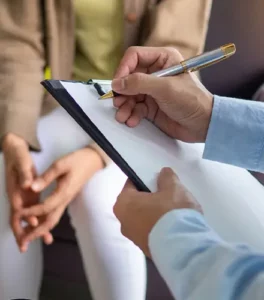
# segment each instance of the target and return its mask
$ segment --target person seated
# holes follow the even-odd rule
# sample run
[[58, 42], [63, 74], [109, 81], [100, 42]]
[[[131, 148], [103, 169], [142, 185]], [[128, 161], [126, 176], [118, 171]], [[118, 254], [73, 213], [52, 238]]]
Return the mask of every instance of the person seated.
[[[102, 150], [80, 130], [61, 108], [56, 108], [56, 104], [42, 88], [39, 83], [44, 77], [44, 72], [49, 77], [69, 80], [108, 79], [112, 77], [125, 49], [132, 45], [172, 46], [178, 48], [187, 56], [198, 54], [203, 49], [211, 6], [211, 0], [195, 1], [191, 0], [177, 1], [173, 0], [153, 1], [144, 0], [104, 1], [65, 0], [35, 1], [22, 0], [18, 1], [1, 0], [0, 7], [0, 133], [2, 151], [0, 158], [1, 173], [0, 184], [1, 197], [0, 210], [0, 299], [24, 298], [37, 299], [42, 275], [42, 255], [40, 237], [48, 245], [54, 240], [51, 232], [67, 208], [80, 248], [86, 273], [94, 300], [140, 300], [145, 298], [146, 282], [145, 258], [140, 250], [120, 233], [120, 224], [113, 214], [112, 208], [126, 178], [116, 165], [112, 163]], [[30, 209], [30, 215], [26, 218], [20, 217], [24, 208]]]

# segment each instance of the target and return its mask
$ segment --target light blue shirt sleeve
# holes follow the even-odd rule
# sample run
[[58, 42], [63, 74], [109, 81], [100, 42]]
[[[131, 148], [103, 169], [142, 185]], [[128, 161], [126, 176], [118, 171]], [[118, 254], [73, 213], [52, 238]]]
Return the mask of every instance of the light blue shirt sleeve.
[[[185, 209], [172, 211], [163, 216], [153, 228], [149, 236], [149, 247], [154, 262], [173, 294], [177, 300], [253, 300], [264, 299], [264, 256], [254, 252], [245, 245], [232, 245], [225, 242], [207, 225], [202, 215], [196, 211]], [[215, 95], [212, 116], [207, 136], [204, 153], [204, 158], [234, 165], [256, 171], [264, 171], [264, 103], [219, 97]]]
[[211, 120], [206, 140], [203, 158], [229, 164], [244, 168], [249, 170], [264, 172], [264, 103], [237, 99], [214, 96], [214, 102]]
[[195, 211], [187, 209], [170, 211], [160, 219], [153, 228], [149, 236], [149, 246], [152, 258], [162, 276], [165, 280], [173, 295], [178, 300], [255, 300], [264, 299], [264, 256], [254, 252], [244, 245], [232, 245], [224, 242], [206, 223], [202, 215]]

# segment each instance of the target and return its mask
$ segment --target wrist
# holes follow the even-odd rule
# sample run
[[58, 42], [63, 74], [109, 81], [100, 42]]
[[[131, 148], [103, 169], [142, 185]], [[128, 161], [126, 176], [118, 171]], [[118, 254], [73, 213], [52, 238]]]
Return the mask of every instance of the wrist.
[[8, 133], [3, 137], [1, 147], [3, 151], [3, 153], [10, 151], [10, 148], [22, 147], [24, 149], [29, 149], [29, 146], [27, 142], [22, 138], [13, 133], [9, 132], [11, 133]]
[[93, 149], [100, 157], [102, 159], [103, 165], [104, 167], [108, 165], [110, 162], [111, 161], [107, 154], [101, 149], [99, 145], [93, 142], [89, 146], [89, 148]]
[[200, 102], [203, 106], [203, 115], [201, 123], [201, 127], [198, 134], [197, 138], [197, 142], [202, 142], [203, 144], [206, 140], [207, 135], [211, 119], [212, 115], [213, 106], [213, 102], [214, 96], [209, 92], [207, 92], [202, 98]]
[[[92, 161], [93, 166], [96, 172], [97, 171], [103, 169], [105, 167], [105, 163], [103, 158], [101, 157], [100, 153], [99, 153], [92, 147], [89, 146], [82, 150], [84, 151], [88, 151], [89, 153], [90, 158], [89, 161], [89, 165]], [[92, 154], [92, 158], [91, 156]]]
[[11, 133], [8, 133], [3, 137], [1, 146], [3, 150], [3, 151], [11, 146], [22, 146], [28, 147], [28, 145], [26, 141], [22, 138], [13, 133], [9, 132]]

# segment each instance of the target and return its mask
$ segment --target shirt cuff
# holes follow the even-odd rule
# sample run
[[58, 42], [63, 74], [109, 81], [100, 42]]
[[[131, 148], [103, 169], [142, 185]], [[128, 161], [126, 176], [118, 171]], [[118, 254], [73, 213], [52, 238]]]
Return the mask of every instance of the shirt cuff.
[[264, 128], [263, 124], [264, 116], [264, 104], [259, 102], [214, 96], [214, 103], [211, 120], [206, 140], [203, 158], [211, 160], [234, 165], [243, 168], [255, 171], [264, 171]]
[[170, 234], [172, 235], [179, 234], [177, 233], [183, 234], [194, 231], [196, 232], [201, 231], [203, 232], [208, 230], [211, 231], [210, 227], [206, 223], [203, 215], [195, 210], [189, 209], [177, 209], [170, 211], [161, 217], [152, 229], [149, 235], [149, 247], [151, 252], [154, 256], [162, 254], [163, 250], [164, 250], [165, 244], [161, 242], [167, 239]]
[[214, 244], [222, 242], [221, 238], [208, 226], [202, 214], [194, 210], [188, 209], [178, 209], [169, 212], [159, 219], [152, 229], [149, 235], [149, 248], [152, 258], [160, 273], [172, 291], [174, 291], [176, 286], [181, 286], [181, 282], [188, 278], [185, 268], [193, 255], [198, 254]]

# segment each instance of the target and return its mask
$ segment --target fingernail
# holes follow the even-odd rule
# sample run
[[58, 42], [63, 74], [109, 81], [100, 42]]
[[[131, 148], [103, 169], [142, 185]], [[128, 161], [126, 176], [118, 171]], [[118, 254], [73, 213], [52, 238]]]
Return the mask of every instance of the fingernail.
[[160, 173], [163, 174], [172, 174], [173, 172], [173, 170], [172, 169], [168, 167], [163, 167], [165, 168], [162, 168]]
[[117, 92], [125, 89], [125, 78], [120, 78], [118, 79], [114, 79], [112, 82], [112, 89]]
[[38, 222], [37, 218], [33, 219], [32, 218], [31, 226], [36, 227], [38, 226]]
[[41, 184], [40, 183], [36, 181], [36, 182], [33, 183], [32, 186], [31, 186], [34, 191], [38, 191], [41, 190]]
[[22, 246], [21, 247], [20, 249], [22, 253], [25, 253], [28, 249], [28, 243], [26, 243]]

